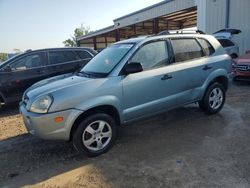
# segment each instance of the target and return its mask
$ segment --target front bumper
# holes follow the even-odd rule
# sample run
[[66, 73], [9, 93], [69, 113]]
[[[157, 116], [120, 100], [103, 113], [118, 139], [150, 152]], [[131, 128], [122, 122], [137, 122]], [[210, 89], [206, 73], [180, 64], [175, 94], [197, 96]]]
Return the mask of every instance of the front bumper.
[[[27, 111], [24, 105], [20, 105], [20, 112], [23, 118], [24, 123], [28, 132], [39, 137], [44, 139], [55, 140], [63, 140], [68, 141], [70, 138], [70, 132], [74, 122], [76, 119], [83, 111], [74, 109], [67, 110], [53, 113], [44, 114], [40, 114], [34, 113]], [[55, 117], [63, 117], [63, 121], [59, 123], [55, 123]]]
[[234, 70], [234, 80], [237, 80], [250, 81], [250, 71], [248, 72], [243, 72], [236, 70]]

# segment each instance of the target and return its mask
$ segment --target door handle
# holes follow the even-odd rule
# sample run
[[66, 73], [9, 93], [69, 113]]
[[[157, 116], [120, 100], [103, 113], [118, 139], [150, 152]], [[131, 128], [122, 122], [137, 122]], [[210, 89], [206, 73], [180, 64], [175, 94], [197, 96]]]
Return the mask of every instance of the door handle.
[[166, 80], [174, 78], [170, 75], [166, 74], [160, 79], [162, 80]]
[[212, 69], [212, 67], [207, 65], [206, 64], [203, 68], [203, 70], [206, 70], [204, 71]]

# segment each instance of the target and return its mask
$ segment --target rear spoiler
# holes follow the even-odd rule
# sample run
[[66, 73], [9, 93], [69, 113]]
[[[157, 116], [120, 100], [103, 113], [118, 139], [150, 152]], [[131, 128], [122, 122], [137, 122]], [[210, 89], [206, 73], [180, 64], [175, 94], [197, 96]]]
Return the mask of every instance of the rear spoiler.
[[224, 33], [230, 33], [231, 35], [235, 35], [241, 33], [242, 31], [238, 29], [233, 29], [225, 28], [227, 29], [223, 29], [216, 32], [213, 34]]

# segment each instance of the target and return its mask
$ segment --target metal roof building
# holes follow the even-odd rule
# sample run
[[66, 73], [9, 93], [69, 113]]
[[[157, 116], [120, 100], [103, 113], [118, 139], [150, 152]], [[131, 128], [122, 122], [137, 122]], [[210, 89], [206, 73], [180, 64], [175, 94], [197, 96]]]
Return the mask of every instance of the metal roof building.
[[77, 38], [79, 46], [84, 46], [91, 47], [95, 49], [103, 49], [108, 45], [117, 41], [142, 35], [156, 34], [164, 30], [171, 30], [188, 28], [193, 27], [197, 27], [198, 29], [210, 34], [224, 28], [236, 28], [242, 30], [242, 32], [239, 36], [235, 36], [235, 41], [239, 44], [241, 53], [250, 48], [250, 26], [247, 19], [250, 18], [250, 0], [166, 0], [159, 3], [113, 20], [114, 25], [107, 27], [84, 36]]

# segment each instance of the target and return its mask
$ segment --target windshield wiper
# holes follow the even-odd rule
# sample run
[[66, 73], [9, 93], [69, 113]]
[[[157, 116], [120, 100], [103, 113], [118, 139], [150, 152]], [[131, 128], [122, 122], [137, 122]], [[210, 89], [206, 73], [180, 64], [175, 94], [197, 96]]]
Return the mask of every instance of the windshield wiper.
[[89, 78], [92, 76], [88, 73], [82, 71], [80, 72], [76, 72], [77, 77], [78, 76], [81, 76]]

